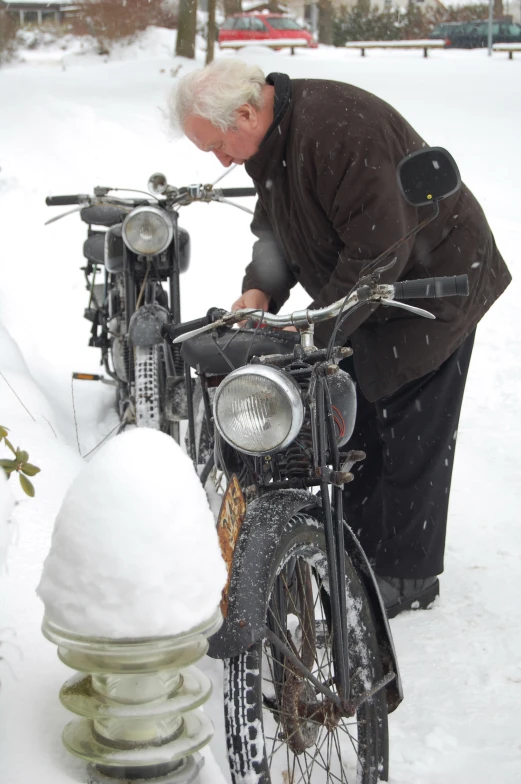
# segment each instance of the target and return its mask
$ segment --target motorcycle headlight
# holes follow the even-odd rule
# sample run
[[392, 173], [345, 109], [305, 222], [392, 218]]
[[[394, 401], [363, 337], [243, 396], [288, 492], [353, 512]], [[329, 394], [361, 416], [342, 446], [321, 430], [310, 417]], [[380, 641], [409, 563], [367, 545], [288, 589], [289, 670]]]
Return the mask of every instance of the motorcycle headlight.
[[135, 209], [125, 218], [122, 228], [122, 235], [125, 243], [130, 250], [139, 255], [154, 255], [162, 253], [169, 245], [173, 236], [173, 224], [169, 215], [159, 208], [150, 206], [143, 206]]
[[302, 426], [304, 415], [304, 409], [299, 387], [291, 376], [270, 366], [248, 365], [230, 373], [217, 389], [214, 400], [214, 417], [217, 428], [222, 436], [231, 446], [244, 453], [257, 456], [277, 452], [289, 445], [296, 437]]

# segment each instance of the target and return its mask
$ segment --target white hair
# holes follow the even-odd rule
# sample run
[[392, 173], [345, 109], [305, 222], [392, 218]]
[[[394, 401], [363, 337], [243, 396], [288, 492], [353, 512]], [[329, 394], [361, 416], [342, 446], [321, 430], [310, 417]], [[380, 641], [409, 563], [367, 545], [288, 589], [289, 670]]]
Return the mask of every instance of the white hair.
[[181, 78], [171, 94], [169, 100], [170, 119], [173, 126], [183, 127], [189, 116], [196, 116], [207, 120], [222, 131], [226, 131], [234, 126], [237, 109], [244, 104], [249, 104], [258, 110], [262, 108], [264, 101], [263, 88], [265, 84], [264, 72], [257, 65], [250, 65], [234, 58], [216, 61], [201, 69], [193, 71]]

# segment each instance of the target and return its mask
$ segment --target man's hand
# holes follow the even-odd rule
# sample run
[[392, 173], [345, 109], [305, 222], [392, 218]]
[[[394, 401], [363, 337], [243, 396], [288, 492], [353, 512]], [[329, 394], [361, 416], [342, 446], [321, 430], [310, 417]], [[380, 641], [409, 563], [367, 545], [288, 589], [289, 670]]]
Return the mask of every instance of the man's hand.
[[[270, 296], [263, 291], [258, 289], [249, 289], [240, 298], [233, 303], [231, 310], [233, 311], [246, 308], [252, 308], [267, 311], [269, 306]], [[296, 332], [299, 331], [293, 326], [283, 327], [282, 330]], [[244, 325], [247, 322], [243, 321], [240, 326]]]
[[233, 311], [241, 309], [250, 308], [267, 311], [269, 306], [270, 296], [262, 290], [256, 289], [250, 289], [243, 293], [241, 297], [233, 303], [231, 310]]

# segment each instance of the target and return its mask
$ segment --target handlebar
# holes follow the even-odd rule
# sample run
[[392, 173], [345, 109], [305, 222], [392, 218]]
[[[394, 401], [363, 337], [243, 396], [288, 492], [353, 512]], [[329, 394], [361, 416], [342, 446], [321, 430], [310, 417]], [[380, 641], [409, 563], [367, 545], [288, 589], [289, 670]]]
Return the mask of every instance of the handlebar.
[[426, 298], [437, 298], [451, 296], [468, 296], [469, 292], [468, 275], [460, 275], [458, 276], [436, 277], [419, 280], [409, 280], [398, 282], [394, 284], [394, 298], [398, 300]]
[[201, 328], [211, 324], [219, 319], [224, 315], [226, 311], [214, 307], [207, 312], [206, 316], [179, 324], [165, 324], [162, 328], [162, 336], [167, 339], [174, 341], [178, 337], [194, 330], [198, 330]]
[[393, 284], [380, 284], [374, 279], [366, 278], [347, 296], [326, 307], [315, 310], [306, 309], [283, 315], [267, 313], [259, 309], [247, 308], [231, 312], [213, 310], [213, 318], [206, 317], [179, 325], [165, 326], [164, 336], [170, 338], [176, 344], [208, 330], [223, 326], [229, 326], [253, 317], [259, 325], [280, 328], [293, 326], [304, 330], [315, 324], [343, 315], [347, 315], [348, 311], [362, 304], [372, 302], [376, 304], [392, 305], [403, 308], [417, 315], [433, 319], [434, 315], [420, 308], [393, 301], [397, 299], [418, 298], [431, 298], [447, 296], [467, 296], [469, 292], [467, 275], [461, 275], [400, 282]]
[[[164, 194], [165, 201], [181, 205], [190, 203], [194, 201], [220, 201], [227, 198], [256, 196], [256, 188], [214, 188], [210, 185], [195, 185], [184, 188], [169, 187]], [[137, 206], [143, 203], [143, 198], [137, 199], [121, 199], [117, 197], [108, 195], [109, 190], [119, 190], [114, 188], [95, 188], [95, 195], [82, 194], [53, 196], [46, 197], [46, 206], [64, 206], [86, 204], [111, 204], [116, 202]], [[151, 195], [151, 199], [157, 204], [157, 199]]]
[[223, 197], [241, 197], [256, 196], [257, 194], [255, 188], [224, 188], [219, 190]]
[[81, 204], [89, 200], [89, 195], [84, 195], [79, 194], [75, 195], [50, 196], [46, 198], [46, 206], [61, 206], [76, 205]]

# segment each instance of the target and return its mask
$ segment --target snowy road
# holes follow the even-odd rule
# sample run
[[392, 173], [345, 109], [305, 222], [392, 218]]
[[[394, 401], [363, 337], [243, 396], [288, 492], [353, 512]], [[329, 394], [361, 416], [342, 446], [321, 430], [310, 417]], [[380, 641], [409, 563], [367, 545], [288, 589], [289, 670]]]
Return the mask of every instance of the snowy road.
[[[521, 64], [498, 55], [489, 60], [484, 52], [434, 51], [426, 60], [414, 52], [374, 52], [362, 60], [356, 53], [322, 48], [293, 56], [255, 48], [240, 54], [268, 71], [286, 71], [291, 76], [341, 79], [368, 89], [395, 105], [431, 144], [447, 147], [458, 161], [463, 178], [483, 204], [501, 250], [514, 275], [514, 283], [479, 327], [460, 427], [441, 597], [432, 611], [397, 617], [392, 623], [405, 690], [405, 701], [391, 718], [391, 784], [513, 784], [521, 780], [519, 717], [521, 710], [521, 615], [517, 582], [521, 579], [521, 423], [521, 342], [519, 325], [521, 223], [519, 217], [521, 94], [518, 88]], [[0, 70], [0, 216], [2, 231], [0, 294], [0, 369], [30, 410], [29, 415], [0, 376], [0, 419], [41, 468], [35, 500], [22, 499], [16, 513], [16, 530], [5, 573], [0, 578], [0, 639], [6, 643], [0, 648], [0, 781], [4, 784], [66, 784], [83, 781], [83, 767], [61, 750], [60, 733], [68, 718], [56, 697], [69, 673], [39, 631], [43, 609], [34, 594], [56, 514], [66, 488], [81, 467], [71, 406], [71, 370], [97, 370], [96, 352], [87, 348], [89, 325], [81, 318], [86, 299], [80, 267], [84, 229], [76, 215], [45, 228], [42, 222], [56, 213], [43, 206], [46, 194], [90, 192], [95, 184], [143, 188], [151, 172], [163, 170], [174, 184], [213, 180], [222, 173], [218, 163], [181, 140], [168, 139], [161, 107], [172, 79], [171, 70], [181, 64], [181, 73], [195, 64], [170, 58], [173, 45], [169, 31], [154, 31], [122, 59], [104, 63], [88, 55], [47, 58], [47, 63], [18, 65]], [[195, 318], [213, 305], [228, 307], [239, 293], [241, 274], [251, 247], [248, 215], [221, 205], [196, 205], [181, 216], [192, 237], [192, 267], [183, 280], [184, 318]], [[108, 389], [88, 386], [74, 388], [81, 454], [91, 450], [115, 424]], [[208, 661], [205, 666], [217, 683], [209, 708], [217, 729], [203, 784], [215, 784], [227, 780], [219, 690], [219, 664]], [[249, 185], [247, 175], [239, 168], [226, 179], [226, 185]], [[295, 291], [290, 305], [305, 305], [306, 295]]]

